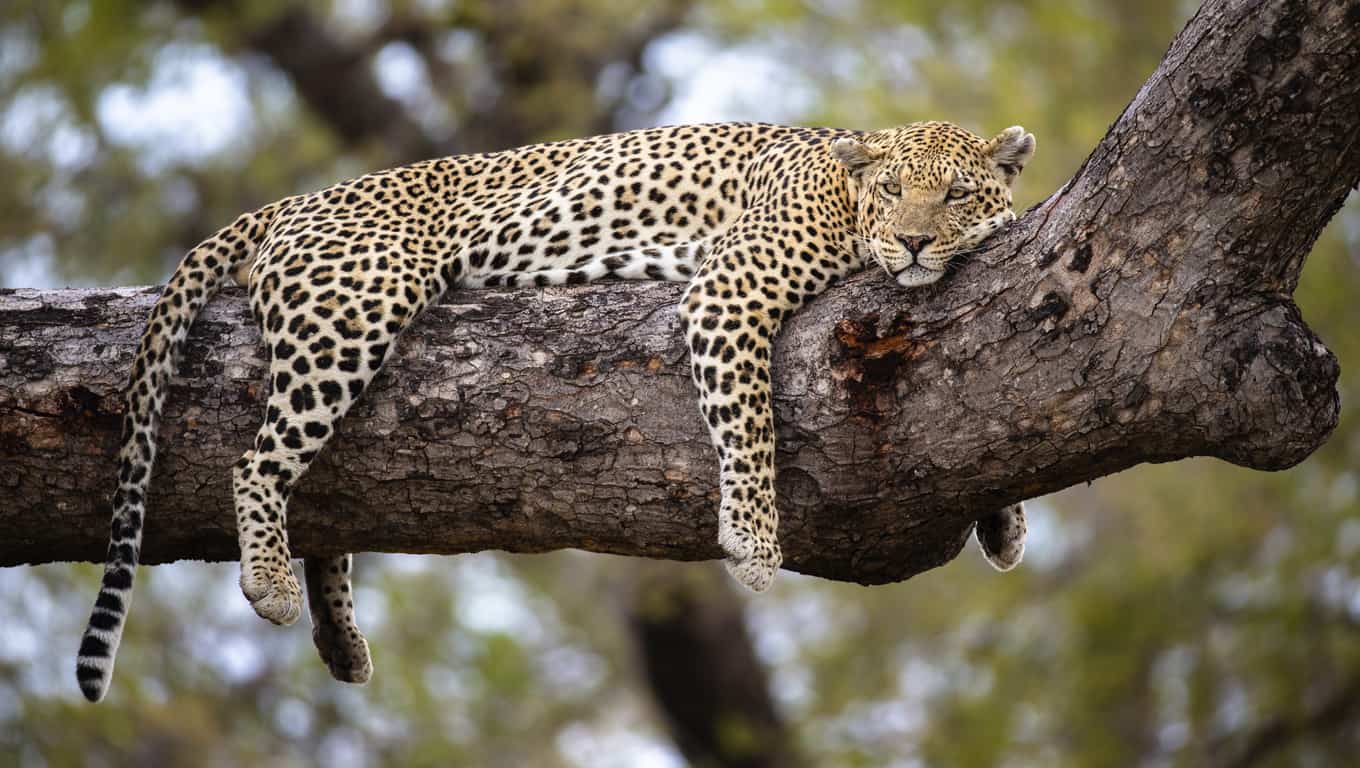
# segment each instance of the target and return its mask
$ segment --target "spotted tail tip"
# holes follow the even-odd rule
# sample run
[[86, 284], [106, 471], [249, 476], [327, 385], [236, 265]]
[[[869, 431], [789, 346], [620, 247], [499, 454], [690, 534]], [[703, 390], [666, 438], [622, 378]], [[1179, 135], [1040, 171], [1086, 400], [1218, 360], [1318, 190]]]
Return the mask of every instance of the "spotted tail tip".
[[107, 567], [98, 597], [93, 608], [77, 654], [76, 679], [83, 695], [91, 702], [99, 702], [107, 693], [114, 668], [115, 656], [120, 642], [132, 585], [132, 567], [120, 562], [114, 562]]
[[99, 637], [97, 631], [92, 628], [86, 631], [81, 644], [75, 670], [77, 682], [82, 693], [89, 702], [97, 703], [102, 700], [108, 690], [113, 668], [112, 650], [107, 641]]

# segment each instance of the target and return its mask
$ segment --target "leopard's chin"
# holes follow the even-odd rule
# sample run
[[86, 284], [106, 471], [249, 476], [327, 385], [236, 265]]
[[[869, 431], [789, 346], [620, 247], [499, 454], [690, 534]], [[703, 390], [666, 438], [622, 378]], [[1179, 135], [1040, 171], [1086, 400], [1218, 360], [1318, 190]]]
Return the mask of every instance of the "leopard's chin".
[[945, 274], [944, 270], [932, 270], [917, 264], [913, 264], [896, 273], [896, 280], [899, 285], [910, 288], [928, 285], [937, 281]]

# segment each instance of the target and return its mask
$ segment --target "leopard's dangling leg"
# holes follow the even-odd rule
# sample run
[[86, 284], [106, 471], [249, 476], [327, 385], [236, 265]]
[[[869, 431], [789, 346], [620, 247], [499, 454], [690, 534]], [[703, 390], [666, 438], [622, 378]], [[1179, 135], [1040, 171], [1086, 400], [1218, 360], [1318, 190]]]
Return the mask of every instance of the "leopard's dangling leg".
[[380, 370], [398, 335], [426, 306], [426, 297], [439, 295], [444, 285], [411, 275], [395, 275], [390, 279], [406, 282], [409, 290], [396, 296], [375, 290], [365, 297], [362, 312], [353, 304], [328, 321], [318, 321], [304, 277], [288, 274], [291, 264], [284, 254], [274, 254], [270, 270], [259, 273], [252, 282], [252, 307], [257, 317], [266, 319], [261, 333], [270, 351], [271, 393], [267, 402], [265, 421], [257, 433], [254, 448], [239, 461], [233, 477], [241, 558], [241, 589], [259, 616], [277, 624], [292, 624], [302, 612], [302, 593], [292, 570], [286, 525], [287, 500], [314, 458], [332, 436], [339, 421]]
[[1003, 572], [1011, 570], [1019, 564], [1023, 558], [1027, 528], [1023, 504], [1015, 503], [995, 512], [984, 515], [977, 520], [974, 531], [977, 542], [986, 560], [996, 569]]
[[307, 468], [332, 435], [337, 423], [380, 368], [393, 337], [382, 328], [377, 338], [370, 342], [363, 333], [358, 344], [339, 343], [316, 354], [309, 354], [310, 344], [266, 330], [265, 338], [272, 351], [271, 372], [273, 391], [268, 400], [265, 422], [257, 434], [254, 449], [244, 455], [234, 471], [234, 490], [241, 559], [241, 589], [259, 615], [275, 624], [290, 625], [302, 614], [302, 594], [292, 569], [286, 524], [288, 499]]
[[[286, 502], [294, 483], [306, 468], [295, 451], [280, 455], [276, 451], [278, 442], [271, 423], [266, 423], [257, 434], [256, 449], [246, 452], [233, 470], [233, 486], [241, 561], [240, 588], [258, 615], [275, 624], [292, 625], [301, 613], [301, 592], [292, 568], [286, 529]], [[271, 405], [270, 414], [278, 413], [278, 405]]]
[[[782, 563], [775, 489], [775, 435], [772, 393], [772, 349], [783, 319], [844, 275], [863, 266], [852, 253], [846, 256], [827, 232], [847, 226], [848, 222], [829, 217], [823, 222], [790, 219], [784, 212], [791, 204], [789, 189], [815, 189], [818, 164], [835, 162], [806, 146], [787, 150], [815, 161], [799, 172], [752, 178], [753, 203], [721, 238], [716, 239], [686, 291], [680, 313], [691, 358], [693, 380], [699, 389], [701, 410], [720, 462], [719, 542], [727, 556], [726, 565], [735, 578], [757, 592], [768, 588]], [[799, 204], [820, 209], [821, 201], [804, 201]]]
[[352, 555], [346, 554], [332, 557], [304, 557], [304, 570], [309, 610], [313, 626], [312, 633], [314, 643], [320, 656], [334, 678], [339, 681], [362, 684], [369, 680], [373, 669], [368, 645], [355, 620], [351, 579]]
[[682, 312], [694, 379], [700, 394], [700, 407], [720, 462], [719, 542], [727, 556], [726, 567], [739, 582], [756, 591], [767, 590], [783, 560], [777, 536], [778, 518], [774, 481], [775, 440], [771, 397], [770, 350], [778, 326], [768, 312], [753, 311], [739, 298], [725, 287], [729, 277], [717, 270], [701, 271], [690, 287]]

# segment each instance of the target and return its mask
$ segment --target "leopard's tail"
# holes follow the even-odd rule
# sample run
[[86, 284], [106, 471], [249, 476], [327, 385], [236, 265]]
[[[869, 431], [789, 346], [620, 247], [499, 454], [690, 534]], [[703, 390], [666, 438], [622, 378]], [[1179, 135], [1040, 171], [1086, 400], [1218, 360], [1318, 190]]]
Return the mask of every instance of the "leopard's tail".
[[229, 276], [251, 263], [280, 202], [243, 216], [192, 249], [177, 268], [153, 308], [134, 359], [124, 401], [125, 405], [118, 468], [118, 486], [112, 497], [111, 535], [101, 587], [78, 652], [75, 675], [83, 695], [92, 702], [99, 702], [107, 692], [131, 596], [134, 574], [140, 553], [146, 496], [156, 451], [155, 438], [159, 419], [176, 362], [192, 323], [211, 296], [219, 290]]

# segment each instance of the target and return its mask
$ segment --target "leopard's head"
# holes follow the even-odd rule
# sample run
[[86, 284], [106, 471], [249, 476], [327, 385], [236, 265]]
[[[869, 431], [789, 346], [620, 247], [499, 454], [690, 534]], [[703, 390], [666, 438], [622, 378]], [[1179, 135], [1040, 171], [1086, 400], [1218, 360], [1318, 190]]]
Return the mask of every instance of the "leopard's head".
[[895, 276], [899, 284], [909, 287], [931, 284], [942, 276], [949, 259], [971, 249], [1015, 218], [1011, 205], [1011, 186], [1035, 151], [1035, 138], [1018, 125], [1007, 129], [988, 141], [948, 122], [925, 122], [835, 140], [831, 148], [836, 158], [849, 170], [849, 190], [856, 206], [855, 238], [859, 252]]

